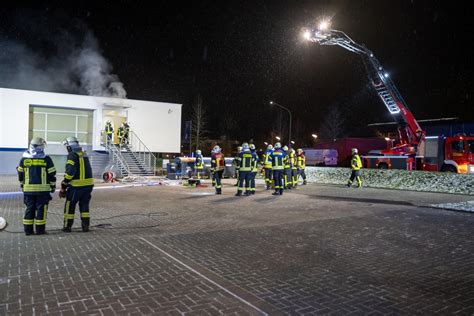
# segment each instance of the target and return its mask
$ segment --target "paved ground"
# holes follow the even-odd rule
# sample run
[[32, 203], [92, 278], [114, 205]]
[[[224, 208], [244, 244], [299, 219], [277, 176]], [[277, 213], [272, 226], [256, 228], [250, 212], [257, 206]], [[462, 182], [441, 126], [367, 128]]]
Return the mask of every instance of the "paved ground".
[[2, 178], [0, 189], [11, 193], [0, 194], [0, 215], [8, 219], [10, 233], [0, 231], [0, 314], [82, 314], [239, 315], [400, 314], [453, 314], [470, 315], [474, 313], [474, 214], [427, 208], [431, 204], [472, 200], [473, 196], [464, 196], [312, 185], [305, 186], [277, 198], [260, 189], [253, 197], [234, 197], [235, 189], [231, 184], [225, 184], [223, 196], [215, 196], [211, 187], [191, 189], [173, 185], [96, 189], [94, 193], [91, 213], [93, 224], [103, 224], [86, 234], [77, 230], [70, 234], [57, 231], [62, 222], [62, 201], [56, 198], [51, 202], [48, 220], [49, 235], [43, 236], [24, 236], [20, 231], [23, 208], [21, 195], [15, 193], [16, 184], [11, 179]]

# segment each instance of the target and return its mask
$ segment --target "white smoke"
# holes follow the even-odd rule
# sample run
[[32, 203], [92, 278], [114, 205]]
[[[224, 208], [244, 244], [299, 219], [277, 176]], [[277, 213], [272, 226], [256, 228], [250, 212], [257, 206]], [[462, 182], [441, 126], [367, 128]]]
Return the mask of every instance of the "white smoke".
[[66, 93], [85, 94], [95, 96], [126, 98], [126, 92], [118, 76], [112, 73], [112, 66], [101, 53], [97, 40], [90, 31], [86, 31], [84, 36], [76, 36], [64, 33], [54, 41], [48, 41], [56, 46], [48, 49], [54, 53], [44, 57], [28, 46], [18, 41], [0, 39], [0, 87]]

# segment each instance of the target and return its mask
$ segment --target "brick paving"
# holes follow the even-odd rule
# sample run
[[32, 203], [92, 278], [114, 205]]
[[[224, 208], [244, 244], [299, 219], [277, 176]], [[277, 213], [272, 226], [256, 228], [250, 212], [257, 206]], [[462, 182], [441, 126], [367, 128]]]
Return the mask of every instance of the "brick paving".
[[422, 207], [433, 203], [465, 201], [473, 197], [371, 189], [351, 190], [342, 187], [309, 185], [279, 197], [270, 196], [268, 191], [259, 190], [256, 196], [238, 198], [233, 196], [236, 187], [226, 184], [222, 196], [213, 196], [211, 187], [194, 189], [166, 185], [94, 190], [92, 206], [92, 224], [106, 224], [86, 234], [76, 230], [69, 235], [56, 230], [62, 225], [62, 201], [56, 198], [51, 202], [47, 226], [50, 232], [47, 236], [25, 236], [21, 232], [22, 196], [14, 193], [14, 181], [1, 178], [0, 187], [6, 194], [0, 195], [0, 215], [8, 220], [10, 233], [0, 232], [0, 315], [65, 315], [69, 314], [130, 315], [156, 314], [165, 315], [227, 315], [414, 314], [445, 314], [472, 315], [474, 310], [474, 241], [472, 237], [474, 215]]

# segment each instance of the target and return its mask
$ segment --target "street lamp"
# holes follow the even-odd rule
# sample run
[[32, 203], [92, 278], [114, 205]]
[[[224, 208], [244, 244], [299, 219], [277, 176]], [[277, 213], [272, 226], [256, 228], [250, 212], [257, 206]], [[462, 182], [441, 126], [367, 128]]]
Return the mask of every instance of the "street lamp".
[[287, 111], [289, 115], [289, 138], [287, 139], [291, 140], [291, 132], [292, 116], [291, 111], [287, 108], [273, 101], [269, 101], [270, 106], [271, 105], [275, 105]]

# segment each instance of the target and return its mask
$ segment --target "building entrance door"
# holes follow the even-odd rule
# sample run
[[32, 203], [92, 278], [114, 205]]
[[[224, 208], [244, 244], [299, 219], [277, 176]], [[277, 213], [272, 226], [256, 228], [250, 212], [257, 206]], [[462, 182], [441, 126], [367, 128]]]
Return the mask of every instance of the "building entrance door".
[[102, 144], [105, 144], [107, 140], [106, 129], [106, 123], [110, 121], [113, 129], [112, 144], [119, 144], [118, 129], [123, 123], [127, 121], [127, 110], [118, 108], [116, 109], [103, 109], [103, 120], [102, 137]]

